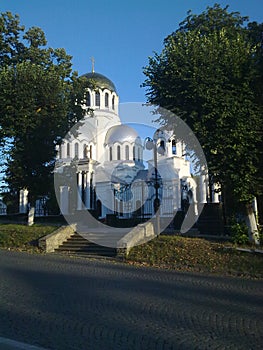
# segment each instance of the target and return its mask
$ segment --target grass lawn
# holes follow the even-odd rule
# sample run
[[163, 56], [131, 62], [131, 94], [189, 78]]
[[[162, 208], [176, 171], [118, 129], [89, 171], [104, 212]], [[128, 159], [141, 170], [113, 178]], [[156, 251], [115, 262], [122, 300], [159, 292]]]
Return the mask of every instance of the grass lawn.
[[[233, 249], [226, 249], [226, 246], [234, 248], [231, 243], [215, 243], [199, 238], [189, 238], [177, 236], [168, 236], [162, 235], [157, 238], [145, 244], [132, 248], [126, 262], [130, 264], [137, 265], [151, 266], [176, 270], [177, 271], [186, 271], [197, 272], [214, 273], [222, 275], [232, 275], [256, 278], [263, 278], [263, 254], [259, 255], [237, 251]], [[25, 225], [17, 224], [0, 224], [0, 248], [11, 249], [32, 252], [40, 252], [37, 247], [37, 239], [52, 232], [58, 228], [55, 226], [48, 226], [37, 224], [30, 227]]]
[[146, 265], [184, 271], [216, 273], [222, 275], [234, 275], [261, 278], [263, 277], [263, 254], [259, 255], [250, 253], [240, 252], [233, 249], [226, 249], [226, 246], [234, 246], [229, 243], [215, 243], [199, 238], [188, 238], [176, 236], [168, 236], [162, 235], [157, 238], [145, 244], [132, 248], [128, 257], [128, 263], [133, 264]]
[[19, 250], [32, 251], [38, 251], [36, 244], [36, 240], [41, 237], [50, 233], [57, 229], [57, 227], [53, 226], [36, 225], [30, 226], [18, 224], [0, 224], [0, 248], [6, 248]]

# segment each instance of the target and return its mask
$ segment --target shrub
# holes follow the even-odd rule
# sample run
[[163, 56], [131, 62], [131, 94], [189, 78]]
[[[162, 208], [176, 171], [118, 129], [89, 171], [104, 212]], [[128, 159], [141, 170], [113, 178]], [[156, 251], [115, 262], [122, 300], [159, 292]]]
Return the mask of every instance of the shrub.
[[248, 244], [249, 242], [248, 229], [245, 223], [241, 222], [242, 223], [235, 223], [231, 225], [231, 234], [233, 243], [242, 245], [243, 244]]
[[260, 245], [263, 246], [263, 227], [260, 226], [259, 229], [259, 237]]

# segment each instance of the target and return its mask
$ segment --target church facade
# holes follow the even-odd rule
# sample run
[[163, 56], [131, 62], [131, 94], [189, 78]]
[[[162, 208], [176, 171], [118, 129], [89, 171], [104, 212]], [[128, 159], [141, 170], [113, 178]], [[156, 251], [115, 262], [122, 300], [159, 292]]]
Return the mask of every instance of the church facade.
[[[91, 83], [86, 90], [83, 102], [83, 108], [86, 112], [84, 119], [80, 122], [68, 133], [59, 149], [56, 165], [56, 174], [64, 174], [66, 169], [73, 168], [76, 175], [76, 180], [72, 186], [66, 183], [59, 184], [59, 203], [62, 214], [69, 214], [79, 210], [89, 210], [94, 211], [99, 219], [104, 219], [109, 215], [115, 214], [118, 218], [129, 219], [135, 217], [146, 219], [152, 217], [159, 207], [159, 214], [164, 217], [173, 216], [175, 212], [184, 210], [189, 202], [206, 201], [206, 191], [205, 178], [200, 179], [202, 183], [198, 190], [197, 182], [191, 175], [190, 163], [184, 155], [184, 145], [182, 141], [177, 141], [172, 134], [159, 129], [155, 131], [153, 136], [143, 140], [135, 129], [129, 125], [122, 124], [119, 115], [119, 98], [114, 83], [103, 75], [93, 71], [83, 76]], [[152, 150], [152, 158], [145, 165], [144, 154], [145, 149]], [[75, 191], [71, 188], [75, 186]]]
[[[59, 147], [55, 169], [55, 185], [57, 189], [57, 198], [62, 215], [70, 215], [79, 211], [88, 210], [94, 213], [99, 220], [105, 220], [109, 215], [114, 215], [120, 219], [129, 219], [138, 218], [143, 220], [153, 217], [158, 210], [160, 217], [173, 217], [176, 212], [186, 210], [191, 202], [196, 213], [198, 215], [197, 203], [205, 203], [207, 196], [207, 180], [204, 175], [195, 179], [191, 174], [191, 166], [185, 155], [184, 143], [176, 139], [174, 135], [161, 129], [156, 129], [153, 136], [143, 140], [136, 129], [130, 125], [122, 123], [119, 116], [119, 97], [114, 83], [103, 75], [93, 71], [84, 75], [88, 83], [82, 107], [86, 116], [71, 129]], [[24, 189], [20, 194], [20, 212], [25, 212], [27, 207], [27, 193]], [[47, 211], [43, 210], [45, 199], [36, 203], [36, 215], [48, 215]], [[146, 162], [143, 155], [147, 150], [152, 152], [152, 158]], [[215, 193], [214, 202], [218, 202], [218, 197]]]

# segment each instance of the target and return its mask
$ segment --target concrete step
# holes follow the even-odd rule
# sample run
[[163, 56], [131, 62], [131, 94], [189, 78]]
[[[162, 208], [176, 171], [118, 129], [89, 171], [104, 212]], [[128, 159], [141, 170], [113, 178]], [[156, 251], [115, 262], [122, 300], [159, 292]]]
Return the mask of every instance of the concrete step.
[[56, 250], [56, 253], [68, 254], [73, 255], [85, 257], [91, 256], [95, 256], [112, 257], [116, 257], [116, 252], [102, 251], [98, 251], [80, 250], [75, 251], [73, 250]]
[[74, 235], [69, 238], [68, 239], [68, 240], [75, 241], [79, 241], [86, 240], [84, 237], [78, 234]]
[[64, 244], [57, 248], [57, 250], [63, 251], [62, 250], [66, 251], [67, 250], [71, 250], [76, 251], [83, 250], [88, 251], [86, 250], [93, 251], [109, 251], [115, 249], [113, 248], [96, 245], [84, 245], [80, 246], [74, 245], [67, 245], [65, 246]]
[[82, 242], [74, 241], [65, 241], [63, 244], [64, 247], [71, 246], [86, 246], [88, 244], [87, 241], [80, 241]]
[[57, 252], [58, 254], [62, 254], [62, 255], [78, 257], [83, 258], [95, 258], [111, 259], [116, 258], [116, 253], [112, 254], [109, 254], [108, 252], [104, 254], [102, 253], [101, 252], [96, 254], [94, 251], [94, 253], [78, 251], [79, 252], [69, 251], [65, 251], [67, 252], [62, 251], [61, 252]]
[[112, 257], [116, 256], [117, 252], [115, 248], [112, 248], [99, 245], [94, 243], [87, 240], [77, 233], [76, 233], [69, 238], [61, 245], [54, 252], [71, 254], [85, 256], [91, 255], [94, 256]]

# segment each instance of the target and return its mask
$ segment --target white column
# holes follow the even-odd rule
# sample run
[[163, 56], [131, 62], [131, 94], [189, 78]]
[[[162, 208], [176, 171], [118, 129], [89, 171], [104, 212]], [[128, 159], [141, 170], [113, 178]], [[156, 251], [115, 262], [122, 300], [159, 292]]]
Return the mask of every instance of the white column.
[[62, 159], [67, 157], [66, 150], [67, 152], [66, 147], [67, 149], [66, 143], [63, 142], [60, 146], [61, 148], [61, 157]]
[[90, 172], [87, 172], [86, 174], [86, 178], [85, 195], [85, 204], [87, 209], [90, 209]]
[[32, 206], [29, 211], [28, 218], [28, 226], [32, 226], [34, 223], [35, 210], [35, 206]]
[[78, 175], [78, 187], [77, 204], [77, 210], [81, 210], [82, 208], [82, 172], [79, 172]]
[[199, 180], [199, 189], [200, 203], [206, 203], [207, 201], [207, 189], [206, 176], [204, 175], [200, 175]]
[[119, 111], [119, 99], [117, 95], [115, 95], [115, 105], [114, 110], [117, 115], [118, 115]]
[[60, 210], [62, 215], [65, 215], [69, 214], [69, 187], [67, 186], [60, 186]]
[[189, 188], [191, 190], [192, 194], [192, 202], [194, 206], [194, 215], [196, 216], [198, 215], [197, 200], [197, 185], [194, 179], [190, 178], [189, 180], [188, 178]]
[[91, 107], [95, 107], [95, 91], [92, 91], [91, 94]]
[[219, 203], [219, 193], [214, 191], [218, 188], [217, 187], [216, 184], [213, 184], [212, 187], [212, 203]]
[[258, 224], [258, 210], [257, 199], [255, 196], [252, 201], [252, 205], [253, 211], [254, 212], [257, 224]]
[[19, 191], [19, 213], [22, 214], [27, 213], [28, 205], [28, 191], [27, 189], [23, 189]]
[[105, 91], [102, 91], [100, 94], [100, 107], [101, 109], [105, 109]]
[[[82, 176], [83, 185], [82, 186], [83, 192], [85, 193], [86, 186], [86, 182], [87, 174], [85, 171], [83, 171]], [[85, 205], [85, 196], [83, 201], [84, 207]]]

